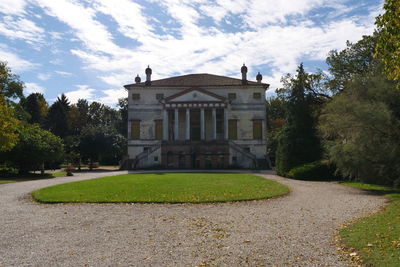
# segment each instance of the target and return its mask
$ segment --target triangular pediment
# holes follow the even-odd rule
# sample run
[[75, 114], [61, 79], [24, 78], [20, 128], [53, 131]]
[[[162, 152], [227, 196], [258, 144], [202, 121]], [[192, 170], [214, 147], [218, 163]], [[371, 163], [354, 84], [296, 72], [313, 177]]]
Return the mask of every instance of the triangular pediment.
[[224, 102], [225, 98], [223, 97], [206, 90], [199, 88], [191, 88], [166, 98], [165, 101], [167, 103], [171, 103], [190, 102]]

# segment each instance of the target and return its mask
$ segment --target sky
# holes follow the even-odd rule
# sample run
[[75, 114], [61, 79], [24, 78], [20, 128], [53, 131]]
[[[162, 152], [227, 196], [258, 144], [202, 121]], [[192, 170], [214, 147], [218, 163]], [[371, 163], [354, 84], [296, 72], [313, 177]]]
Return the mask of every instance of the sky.
[[382, 12], [383, 0], [377, 0], [193, 0], [41, 0], [0, 0], [0, 61], [8, 61], [8, 65], [25, 83], [25, 95], [35, 92], [43, 93], [46, 99], [51, 103], [64, 92], [73, 104], [80, 98], [115, 106], [119, 98], [128, 96], [122, 85], [133, 83], [137, 74], [145, 81], [145, 69], [149, 64], [153, 71], [152, 80], [194, 73], [206, 73], [241, 78], [240, 69], [244, 62], [248, 68], [248, 80], [254, 80], [259, 71], [263, 76], [263, 82], [271, 84], [266, 95], [271, 95], [280, 85], [280, 78], [287, 73], [294, 73], [298, 65], [303, 61], [306, 71], [313, 72], [318, 69], [327, 70], [325, 60], [329, 51], [345, 49], [347, 40], [354, 42], [373, 32], [375, 17]]

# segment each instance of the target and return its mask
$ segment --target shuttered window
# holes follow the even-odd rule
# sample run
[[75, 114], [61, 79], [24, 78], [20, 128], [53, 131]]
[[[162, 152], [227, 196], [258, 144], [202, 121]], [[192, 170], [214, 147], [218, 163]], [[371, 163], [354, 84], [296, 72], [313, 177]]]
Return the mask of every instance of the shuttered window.
[[253, 139], [258, 139], [258, 140], [262, 139], [262, 120], [254, 120], [253, 123]]
[[228, 93], [228, 99], [233, 100], [231, 99], [236, 99], [236, 93]]
[[133, 93], [132, 96], [132, 100], [139, 100], [140, 98], [140, 94], [136, 93]]
[[261, 99], [261, 93], [258, 92], [254, 92], [253, 94], [253, 98], [256, 99]]
[[162, 140], [163, 136], [163, 129], [162, 120], [156, 120], [155, 123], [155, 139], [160, 140]]
[[237, 120], [229, 120], [228, 123], [228, 138], [231, 140], [237, 140]]
[[138, 120], [134, 120], [136, 121], [131, 121], [131, 139], [140, 139], [140, 121]]

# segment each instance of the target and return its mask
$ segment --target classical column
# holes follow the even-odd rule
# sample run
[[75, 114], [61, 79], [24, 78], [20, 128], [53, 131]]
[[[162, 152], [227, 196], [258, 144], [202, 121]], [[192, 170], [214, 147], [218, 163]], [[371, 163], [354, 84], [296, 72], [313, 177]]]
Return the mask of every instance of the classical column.
[[178, 108], [177, 109], [176, 107], [174, 112], [175, 112], [174, 116], [175, 114], [174, 121], [174, 140], [179, 140], [179, 112]]
[[216, 107], [212, 108], [212, 139], [215, 140], [217, 139], [216, 132], [216, 108], [214, 108]]
[[228, 140], [228, 127], [229, 129], [228, 122], [228, 107], [225, 107], [224, 110], [224, 139], [227, 140]]
[[204, 112], [204, 108], [201, 108], [200, 113], [200, 126], [201, 136], [201, 140], [205, 140], [205, 125]]
[[167, 109], [164, 108], [163, 113], [163, 140], [168, 140], [168, 113]]
[[186, 110], [186, 140], [190, 140], [190, 110], [188, 107]]

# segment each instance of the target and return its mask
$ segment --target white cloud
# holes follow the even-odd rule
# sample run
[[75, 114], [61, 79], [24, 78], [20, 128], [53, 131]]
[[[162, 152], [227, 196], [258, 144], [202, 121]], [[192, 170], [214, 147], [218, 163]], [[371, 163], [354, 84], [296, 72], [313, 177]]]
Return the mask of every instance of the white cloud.
[[74, 30], [76, 35], [79, 39], [86, 47], [94, 52], [113, 53], [120, 49], [113, 42], [111, 33], [108, 32], [105, 26], [94, 19], [96, 11], [89, 7], [85, 7], [81, 4], [75, 1], [69, 0], [60, 0], [56, 1], [50, 0], [35, 0], [47, 13], [49, 15], [55, 17], [66, 24]]
[[11, 16], [4, 16], [1, 21], [0, 26], [0, 34], [2, 34], [9, 38], [14, 39], [22, 39], [31, 44], [38, 44], [43, 42], [44, 34], [44, 30], [36, 25], [34, 22], [25, 18], [18, 18]]
[[26, 4], [27, 4], [25, 0], [1, 0], [0, 3], [0, 13], [18, 15], [25, 14], [25, 8]]
[[41, 73], [37, 75], [37, 78], [43, 81], [44, 81], [48, 80], [51, 76], [51, 74], [47, 73]]
[[[95, 89], [91, 88], [87, 85], [77, 85], [76, 87], [80, 89], [72, 91], [66, 92], [64, 93], [68, 99], [71, 103], [78, 103], [76, 102], [80, 99], [86, 99], [91, 102], [94, 95]], [[60, 93], [59, 97], [61, 95]]]
[[55, 71], [55, 73], [56, 73], [63, 76], [72, 76], [73, 74], [69, 72], [61, 71]]
[[152, 28], [151, 24], [147, 21], [146, 17], [142, 13], [142, 7], [137, 3], [127, 0], [120, 0], [117, 2], [113, 0], [95, 0], [95, 9], [98, 11], [110, 16], [117, 22], [119, 27], [118, 30], [126, 36], [136, 40], [140, 40], [141, 38], [153, 35], [151, 32]]
[[8, 47], [4, 45], [0, 44], [0, 59], [7, 62], [9, 67], [11, 68], [14, 73], [17, 72], [21, 72], [30, 70], [37, 67], [38, 65], [27, 60], [23, 59], [16, 54], [10, 51], [11, 49]]
[[26, 84], [25, 82], [25, 87], [26, 87], [25, 89], [27, 93], [27, 95], [31, 94], [32, 93], [39, 93], [44, 94], [45, 90], [44, 88], [36, 83], [31, 82], [27, 82]]
[[98, 97], [94, 100], [96, 101], [113, 107], [114, 106], [118, 104], [118, 99], [127, 97], [128, 95], [127, 91], [124, 89], [109, 89], [107, 90], [103, 90], [101, 91], [105, 96]]

